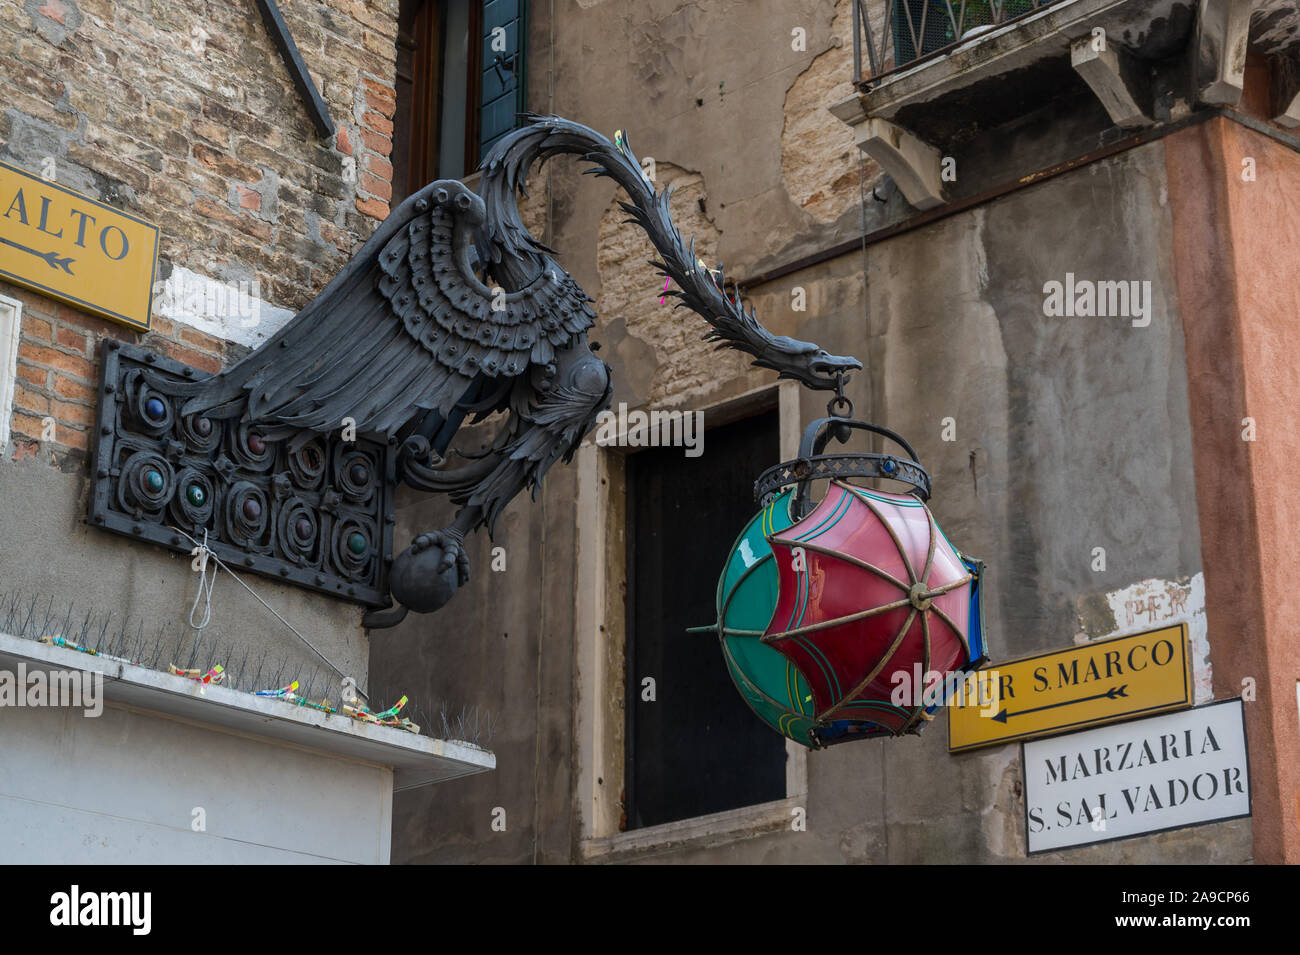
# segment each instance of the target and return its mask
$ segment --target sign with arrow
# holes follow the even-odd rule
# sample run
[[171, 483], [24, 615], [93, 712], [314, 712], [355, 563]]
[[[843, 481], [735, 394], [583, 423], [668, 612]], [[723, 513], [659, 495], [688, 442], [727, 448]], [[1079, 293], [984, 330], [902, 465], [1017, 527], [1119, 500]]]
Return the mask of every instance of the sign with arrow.
[[149, 328], [159, 229], [143, 220], [0, 161], [0, 278], [68, 303], [80, 309], [145, 331]]
[[1015, 740], [1040, 737], [1191, 706], [1193, 699], [1186, 624], [1106, 640], [989, 666], [982, 670], [993, 695], [992, 705], [951, 707], [949, 714], [949, 752], [957, 752]]

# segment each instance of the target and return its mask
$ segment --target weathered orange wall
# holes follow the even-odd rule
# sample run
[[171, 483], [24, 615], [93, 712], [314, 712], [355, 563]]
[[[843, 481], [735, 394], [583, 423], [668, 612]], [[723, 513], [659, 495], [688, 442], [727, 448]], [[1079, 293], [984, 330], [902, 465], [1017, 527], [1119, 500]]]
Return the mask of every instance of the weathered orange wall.
[[[1251, 765], [1256, 863], [1300, 863], [1300, 715], [1297, 711], [1296, 682], [1300, 675], [1300, 576], [1295, 565], [1300, 524], [1300, 441], [1294, 405], [1300, 398], [1300, 285], [1295, 279], [1300, 250], [1300, 155], [1271, 139], [1222, 117], [1169, 136], [1165, 141], [1180, 311], [1184, 322], [1197, 489], [1216, 699], [1243, 695], [1244, 681], [1253, 680], [1257, 699], [1245, 705]], [[1255, 181], [1243, 181], [1243, 159], [1254, 158]], [[1254, 420], [1255, 441], [1243, 440], [1246, 417]]]

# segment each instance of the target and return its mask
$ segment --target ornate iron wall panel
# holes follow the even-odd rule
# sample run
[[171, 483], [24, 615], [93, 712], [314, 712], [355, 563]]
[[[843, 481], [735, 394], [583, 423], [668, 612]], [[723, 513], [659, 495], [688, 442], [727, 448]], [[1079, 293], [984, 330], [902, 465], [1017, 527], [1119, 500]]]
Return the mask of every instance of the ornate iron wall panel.
[[269, 440], [250, 422], [179, 413], [184, 400], [174, 386], [206, 377], [187, 365], [108, 339], [102, 347], [89, 519], [94, 526], [189, 553], [194, 546], [176, 530], [202, 541], [206, 530], [209, 548], [228, 565], [374, 606], [389, 604], [386, 578], [392, 539], [392, 465], [388, 446], [367, 440], [343, 441], [339, 432], [302, 434], [299, 439]]

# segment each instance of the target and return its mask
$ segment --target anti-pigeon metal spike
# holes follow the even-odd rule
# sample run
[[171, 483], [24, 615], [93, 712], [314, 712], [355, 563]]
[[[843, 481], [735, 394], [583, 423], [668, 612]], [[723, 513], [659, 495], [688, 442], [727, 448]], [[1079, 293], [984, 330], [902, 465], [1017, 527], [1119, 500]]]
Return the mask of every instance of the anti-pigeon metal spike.
[[93, 639], [88, 639], [82, 642], [82, 646], [95, 652], [105, 652], [107, 648], [112, 642], [112, 635], [107, 627], [102, 627], [99, 633], [94, 635]]
[[107, 639], [112, 640], [115, 646], [121, 647], [120, 655], [123, 655], [134, 662], [138, 661], [143, 648], [147, 641], [142, 629], [133, 633], [124, 627], [115, 630], [111, 628], [106, 629]]
[[67, 639], [71, 638], [69, 629], [72, 616], [72, 606], [70, 603], [63, 623], [60, 627], [57, 635]]
[[47, 634], [49, 631], [49, 627], [53, 614], [53, 596], [51, 593], [46, 609], [43, 622], [41, 626], [41, 632], [38, 636]]
[[39, 595], [34, 595], [28, 615], [24, 622], [23, 635], [33, 636], [30, 629], [37, 626], [37, 607], [39, 600]]
[[127, 640], [126, 634], [118, 633], [101, 642], [102, 652], [113, 655], [119, 655]]

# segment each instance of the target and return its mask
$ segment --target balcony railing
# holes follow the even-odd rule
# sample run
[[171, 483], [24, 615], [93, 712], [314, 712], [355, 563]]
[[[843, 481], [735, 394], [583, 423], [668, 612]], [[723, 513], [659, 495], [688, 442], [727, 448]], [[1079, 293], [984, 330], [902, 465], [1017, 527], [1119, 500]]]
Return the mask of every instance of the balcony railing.
[[858, 86], [871, 85], [885, 76], [923, 60], [940, 56], [963, 41], [1030, 14], [1058, 0], [853, 0], [854, 80]]

